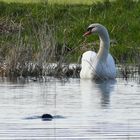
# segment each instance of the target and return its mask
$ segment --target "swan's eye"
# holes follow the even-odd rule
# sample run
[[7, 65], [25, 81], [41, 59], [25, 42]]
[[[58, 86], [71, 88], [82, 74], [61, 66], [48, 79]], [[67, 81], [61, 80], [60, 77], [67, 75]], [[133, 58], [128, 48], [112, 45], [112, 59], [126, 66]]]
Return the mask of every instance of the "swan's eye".
[[94, 27], [95, 29], [94, 25], [93, 27], [89, 27], [87, 30], [87, 31], [91, 31]]

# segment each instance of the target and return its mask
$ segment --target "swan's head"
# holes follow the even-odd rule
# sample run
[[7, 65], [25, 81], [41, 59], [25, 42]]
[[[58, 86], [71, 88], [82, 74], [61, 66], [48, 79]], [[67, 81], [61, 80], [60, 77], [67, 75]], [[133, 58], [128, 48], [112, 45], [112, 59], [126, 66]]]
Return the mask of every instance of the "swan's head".
[[107, 29], [102, 25], [98, 23], [93, 23], [95, 24], [92, 24], [88, 27], [86, 32], [85, 32], [83, 36], [85, 36], [89, 35], [93, 33], [93, 34], [96, 33], [101, 35], [102, 34], [107, 33]]

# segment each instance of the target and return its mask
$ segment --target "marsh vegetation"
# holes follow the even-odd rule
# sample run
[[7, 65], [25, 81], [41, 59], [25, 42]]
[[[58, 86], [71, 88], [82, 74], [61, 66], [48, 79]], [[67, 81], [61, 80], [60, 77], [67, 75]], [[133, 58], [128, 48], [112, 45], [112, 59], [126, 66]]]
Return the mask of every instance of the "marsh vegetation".
[[[79, 65], [71, 69], [69, 65], [71, 63], [75, 63], [77, 64], [81, 54], [87, 50], [93, 50], [97, 51], [99, 43], [96, 36], [88, 38], [86, 42], [82, 35], [90, 23], [98, 22], [104, 25], [108, 28], [110, 34], [111, 42], [111, 52], [115, 59], [117, 64], [122, 64], [123, 68], [121, 69], [127, 68], [128, 64], [132, 64], [139, 67], [140, 45], [140, 25], [139, 27], [140, 19], [139, 15], [140, 9], [140, 2], [131, 0], [120, 0], [112, 1], [106, 0], [104, 1], [98, 1], [86, 4], [79, 4], [71, 3], [64, 4], [44, 2], [32, 3], [32, 1], [29, 3], [10, 3], [0, 2], [0, 71], [0, 75], [13, 75], [18, 76], [20, 75], [25, 76], [29, 75], [36, 76], [43, 75], [70, 76], [76, 73], [77, 74], [73, 77], [77, 77], [80, 69]], [[49, 70], [53, 67], [53, 71]], [[53, 63], [55, 65], [49, 65]]]

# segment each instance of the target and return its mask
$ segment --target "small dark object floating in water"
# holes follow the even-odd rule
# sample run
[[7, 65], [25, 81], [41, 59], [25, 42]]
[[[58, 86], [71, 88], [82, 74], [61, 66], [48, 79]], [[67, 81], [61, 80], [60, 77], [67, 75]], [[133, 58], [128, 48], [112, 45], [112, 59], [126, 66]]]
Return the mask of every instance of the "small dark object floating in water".
[[50, 114], [44, 114], [41, 116], [42, 120], [46, 121], [44, 120], [48, 121], [46, 120], [52, 120], [53, 118], [54, 117]]
[[39, 119], [39, 118], [43, 120], [41, 121], [50, 121], [54, 119], [62, 119], [66, 118], [60, 115], [56, 115], [52, 116], [51, 114], [44, 114], [40, 116], [33, 116], [24, 118], [29, 120], [30, 119]]

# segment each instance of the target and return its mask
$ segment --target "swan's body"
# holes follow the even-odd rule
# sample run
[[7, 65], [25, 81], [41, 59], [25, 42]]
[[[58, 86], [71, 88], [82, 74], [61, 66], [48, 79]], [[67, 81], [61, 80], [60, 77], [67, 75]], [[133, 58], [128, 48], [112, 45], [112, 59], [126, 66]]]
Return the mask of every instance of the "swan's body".
[[99, 35], [100, 43], [100, 47], [98, 53], [92, 51], [88, 51], [83, 54], [82, 57], [82, 65], [81, 63], [82, 68], [80, 73], [80, 77], [82, 78], [95, 79], [93, 78], [106, 79], [114, 79], [116, 76], [116, 72], [115, 63], [113, 58], [109, 52], [110, 44], [110, 40], [108, 32], [106, 28], [100, 24], [92, 24], [88, 27], [88, 31], [84, 34], [87, 35], [88, 35], [92, 33], [97, 33]]

